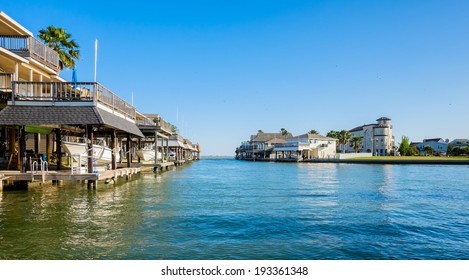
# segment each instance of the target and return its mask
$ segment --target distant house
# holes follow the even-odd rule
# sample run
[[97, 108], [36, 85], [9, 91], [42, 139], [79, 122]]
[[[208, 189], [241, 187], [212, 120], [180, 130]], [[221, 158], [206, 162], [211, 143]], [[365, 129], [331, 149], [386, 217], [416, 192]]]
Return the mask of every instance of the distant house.
[[336, 143], [337, 139], [332, 138], [323, 136], [318, 134], [304, 134], [299, 136], [291, 137], [286, 139], [284, 144], [276, 145], [273, 151], [275, 158], [287, 158], [299, 160], [304, 160], [316, 158], [333, 158], [336, 154]]
[[446, 155], [448, 148], [448, 144], [444, 139], [440, 138], [431, 138], [429, 139], [424, 139], [423, 142], [412, 142], [410, 146], [415, 146], [421, 155], [427, 155], [427, 152], [426, 152], [424, 147], [429, 146], [433, 149], [433, 153], [438, 153], [444, 155]]
[[450, 142], [449, 141], [449, 146], [450, 145], [463, 149], [468, 146], [469, 146], [469, 139], [456, 139], [454, 140]]
[[[359, 152], [364, 153], [372, 153], [377, 156], [383, 156], [390, 155], [395, 148], [395, 140], [393, 134], [393, 127], [391, 124], [391, 119], [386, 117], [382, 117], [378, 119], [376, 124], [367, 124], [354, 128], [349, 131], [352, 137], [357, 136], [362, 138], [362, 146]], [[355, 149], [350, 146], [351, 145], [346, 145], [347, 152], [355, 152]]]
[[251, 135], [250, 140], [242, 142], [240, 146], [236, 150], [236, 159], [257, 158], [270, 158], [272, 150], [276, 144], [282, 144], [286, 139], [293, 136], [289, 133], [283, 135], [280, 133], [268, 133], [260, 132], [255, 135]]

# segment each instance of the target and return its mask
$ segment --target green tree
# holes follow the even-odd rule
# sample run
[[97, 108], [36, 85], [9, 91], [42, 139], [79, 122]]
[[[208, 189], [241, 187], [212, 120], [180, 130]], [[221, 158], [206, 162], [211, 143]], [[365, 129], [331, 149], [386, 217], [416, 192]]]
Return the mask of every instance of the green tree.
[[358, 136], [354, 136], [350, 139], [350, 143], [351, 147], [355, 150], [356, 154], [361, 147], [362, 145], [362, 138]]
[[176, 134], [179, 132], [179, 128], [178, 130], [177, 126], [171, 124], [172, 130], [173, 133]]
[[280, 135], [286, 136], [286, 135], [290, 134], [285, 128], [281, 128], [280, 133], [282, 134]]
[[318, 134], [320, 133], [316, 130], [313, 129], [309, 131], [308, 134]]
[[409, 156], [416, 156], [420, 154], [420, 153], [417, 147], [415, 146], [410, 146], [409, 151]]
[[48, 46], [58, 53], [59, 57], [59, 63], [60, 69], [67, 68], [71, 68], [75, 66], [75, 59], [79, 59], [79, 45], [71, 38], [71, 34], [66, 32], [63, 28], [59, 28], [52, 26], [48, 26], [47, 28], [39, 31], [38, 37], [44, 41], [47, 46]]
[[469, 154], [469, 146], [467, 146], [462, 149], [464, 154]]
[[433, 153], [434, 149], [430, 146], [426, 145], [428, 146], [426, 146], [422, 149], [429, 155], [433, 155]]
[[342, 131], [338, 132], [338, 136], [339, 144], [342, 144], [342, 152], [345, 153], [345, 146], [349, 141], [349, 140], [351, 137], [351, 133], [349, 131], [345, 130], [340, 130]]
[[401, 156], [410, 156], [410, 147], [409, 138], [406, 136], [402, 136], [402, 139], [398, 150]]
[[259, 128], [258, 133], [264, 133], [262, 129], [261, 131]]

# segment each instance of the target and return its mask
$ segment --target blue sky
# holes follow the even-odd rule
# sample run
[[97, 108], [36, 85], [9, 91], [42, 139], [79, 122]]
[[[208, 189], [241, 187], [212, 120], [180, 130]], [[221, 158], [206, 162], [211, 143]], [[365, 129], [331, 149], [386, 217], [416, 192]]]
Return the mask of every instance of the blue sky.
[[[99, 40], [97, 81], [130, 102], [134, 92], [134, 104], [142, 113], [157, 113], [178, 126], [183, 135], [201, 144], [204, 155], [234, 155], [234, 148], [260, 128], [266, 132], [278, 132], [282, 127], [296, 135], [315, 129], [324, 134], [331, 130], [350, 129], [384, 116], [392, 118], [397, 143], [404, 134], [414, 142], [426, 137], [469, 138], [467, 110], [469, 102], [469, 1], [331, 1], [105, 1], [4, 1], [0, 9], [34, 33], [49, 25], [64, 27], [81, 46], [81, 57], [77, 67], [79, 81], [93, 81], [94, 39]], [[72, 71], [65, 71], [60, 75], [70, 80]]]

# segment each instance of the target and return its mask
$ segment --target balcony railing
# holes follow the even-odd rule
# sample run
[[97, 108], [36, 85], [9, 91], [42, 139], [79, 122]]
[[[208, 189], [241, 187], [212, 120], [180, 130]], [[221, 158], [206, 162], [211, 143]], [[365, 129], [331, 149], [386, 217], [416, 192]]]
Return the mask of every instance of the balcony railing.
[[145, 119], [138, 119], [136, 120], [136, 124], [139, 126], [151, 126], [156, 127], [156, 123], [151, 120], [147, 118], [143, 118]]
[[161, 118], [158, 118], [156, 122], [156, 124], [160, 129], [165, 131], [169, 133], [172, 133], [173, 131], [173, 127], [170, 123], [165, 121]]
[[13, 74], [11, 73], [0, 73], [0, 91], [3, 92], [11, 92], [12, 88], [12, 80]]
[[57, 53], [52, 49], [47, 46], [35, 38], [30, 36], [1, 35], [0, 36], [0, 46], [13, 52], [23, 57], [30, 57], [47, 66], [55, 70], [59, 70], [59, 57]]
[[39, 101], [62, 102], [92, 102], [101, 104], [111, 109], [113, 113], [116, 112], [121, 114], [135, 121], [135, 115], [136, 111], [135, 107], [131, 105], [103, 86], [101, 84], [92, 82], [34, 82], [12, 81], [12, 88], [13, 92], [11, 100], [14, 105], [16, 101]]

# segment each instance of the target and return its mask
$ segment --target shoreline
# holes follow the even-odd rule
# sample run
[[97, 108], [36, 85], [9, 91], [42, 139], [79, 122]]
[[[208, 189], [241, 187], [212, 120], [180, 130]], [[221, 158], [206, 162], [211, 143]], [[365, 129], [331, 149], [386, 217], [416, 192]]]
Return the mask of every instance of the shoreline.
[[[336, 159], [317, 159], [303, 160], [299, 161], [295, 159], [256, 159], [255, 161], [266, 162], [275, 162], [298, 163], [334, 163], [338, 164], [342, 163], [349, 164], [376, 164], [409, 165], [418, 165], [416, 164], [425, 165], [469, 165], [469, 159], [467, 160], [437, 159], [426, 160], [412, 159], [363, 159], [356, 158], [358, 159], [346, 159], [342, 160]], [[253, 159], [240, 159], [246, 161], [254, 161]]]

